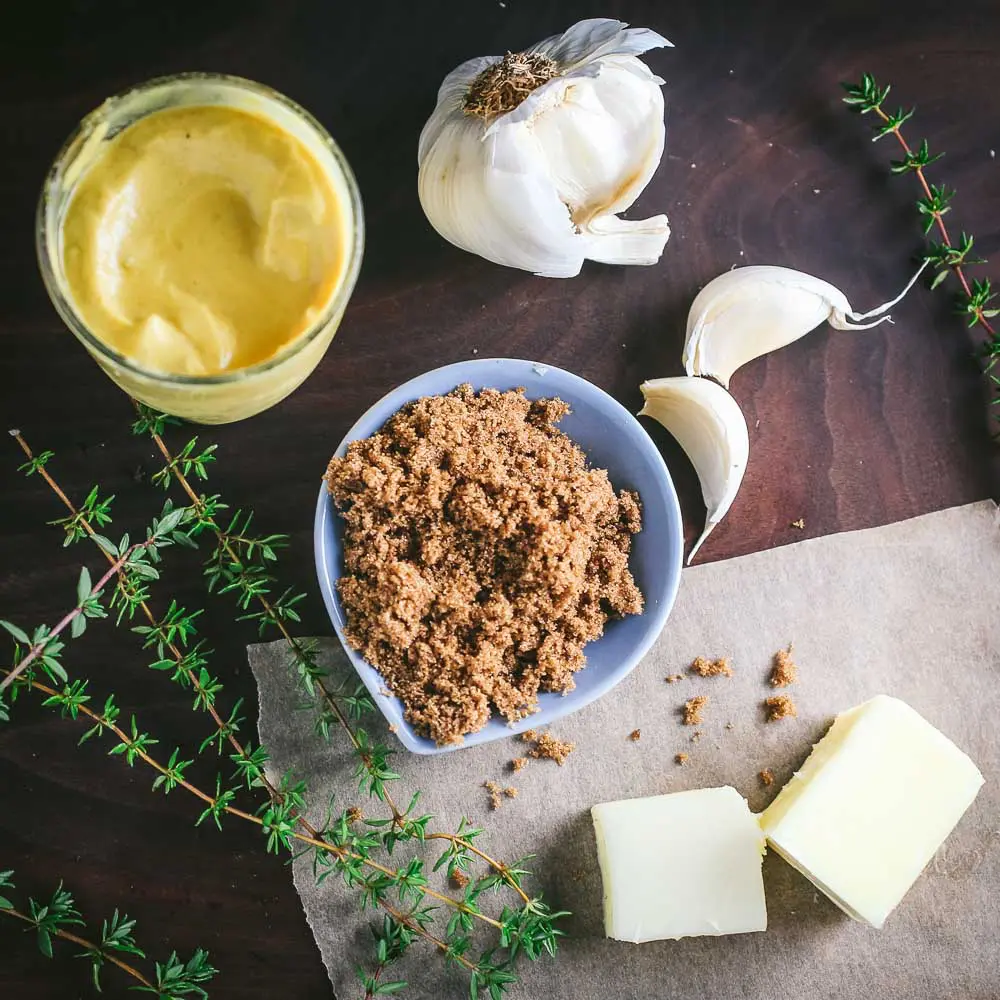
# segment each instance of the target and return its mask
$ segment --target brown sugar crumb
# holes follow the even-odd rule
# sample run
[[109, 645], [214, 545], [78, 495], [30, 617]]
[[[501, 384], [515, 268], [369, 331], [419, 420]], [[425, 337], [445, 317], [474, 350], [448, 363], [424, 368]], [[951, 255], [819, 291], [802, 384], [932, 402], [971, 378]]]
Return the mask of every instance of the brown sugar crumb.
[[733, 671], [727, 658], [723, 657], [715, 660], [710, 660], [704, 657], [699, 656], [693, 662], [690, 668], [691, 672], [703, 677], [724, 676], [729, 677], [733, 676]]
[[702, 735], [701, 731], [695, 731], [690, 738], [691, 742], [697, 742], [701, 739]]
[[725, 729], [729, 730], [733, 730], [734, 729], [734, 725], [731, 721], [726, 723], [725, 728]]
[[528, 758], [524, 757], [519, 757], [511, 760], [509, 765], [511, 770], [515, 772], [521, 771], [528, 763]]
[[709, 700], [707, 696], [699, 695], [685, 702], [683, 709], [683, 725], [699, 725], [703, 722], [702, 715], [702, 711]]
[[484, 781], [483, 786], [489, 794], [490, 798], [490, 806], [493, 811], [499, 809], [502, 803], [502, 789], [498, 784], [492, 781]]
[[494, 713], [515, 722], [536, 711], [540, 692], [566, 693], [574, 688], [574, 673], [586, 665], [585, 644], [601, 636], [608, 620], [642, 612], [644, 600], [628, 568], [633, 535], [641, 529], [641, 505], [636, 493], [615, 492], [605, 470], [589, 468], [585, 453], [556, 426], [570, 408], [560, 399], [528, 400], [522, 391], [475, 390], [466, 383], [448, 394], [421, 398], [399, 409], [374, 436], [349, 444], [346, 456], [331, 459], [324, 480], [344, 523], [344, 574], [336, 584], [347, 617], [346, 640], [378, 670], [386, 686], [404, 703], [406, 721], [441, 745], [482, 729]]
[[512, 786], [508, 786], [503, 789], [503, 794], [508, 798], [512, 799], [517, 797], [518, 793], [518, 789]]
[[562, 766], [569, 755], [575, 748], [575, 744], [557, 740], [548, 733], [543, 733], [537, 739], [536, 746], [529, 751], [529, 756], [539, 759], [550, 759], [555, 761], [558, 765]]
[[765, 705], [767, 713], [767, 722], [774, 722], [797, 715], [797, 710], [792, 700], [786, 695], [771, 696], [765, 700]]
[[534, 730], [528, 730], [522, 733], [520, 737], [523, 742], [535, 742], [538, 738], [538, 733]]
[[675, 683], [679, 681], [683, 680], [683, 675], [679, 674], [674, 674], [666, 677], [665, 679], [666, 683], [671, 684]]
[[394, 734], [398, 733], [398, 726], [394, 724], [390, 724], [388, 727], [390, 733]]
[[770, 680], [771, 687], [785, 687], [795, 683], [797, 679], [797, 666], [791, 658], [791, 644], [787, 649], [777, 651], [774, 655], [774, 660]]
[[449, 877], [450, 881], [455, 888], [462, 889], [466, 887], [469, 883], [470, 879], [469, 875], [460, 869], [454, 868]]
[[675, 760], [676, 764], [680, 765], [684, 765], [689, 759], [689, 755], [682, 752], [675, 755]]
[[631, 741], [636, 742], [641, 739], [641, 730], [637, 728], [630, 733], [628, 737]]
[[346, 810], [346, 816], [347, 822], [353, 824], [361, 821], [364, 817], [361, 808], [356, 806], [352, 806]]
[[769, 786], [773, 785], [775, 779], [773, 773], [770, 769], [765, 768], [759, 772], [758, 777], [764, 786]]
[[804, 518], [798, 518], [800, 519], [791, 522], [789, 527], [795, 528], [799, 530], [805, 530], [805, 523]]

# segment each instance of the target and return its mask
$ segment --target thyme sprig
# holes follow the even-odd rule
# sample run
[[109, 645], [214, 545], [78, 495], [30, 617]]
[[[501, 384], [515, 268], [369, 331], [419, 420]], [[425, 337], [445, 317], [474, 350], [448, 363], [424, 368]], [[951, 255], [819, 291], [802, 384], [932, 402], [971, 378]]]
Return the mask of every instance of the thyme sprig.
[[[131, 989], [153, 995], [160, 1000], [181, 1000], [192, 997], [207, 1000], [208, 995], [202, 985], [214, 977], [218, 971], [209, 963], [208, 953], [200, 949], [185, 963], [173, 952], [165, 963], [155, 963], [155, 974], [150, 978], [121, 956], [146, 960], [146, 955], [136, 942], [134, 935], [136, 921], [116, 909], [112, 917], [102, 921], [100, 934], [95, 941], [84, 937], [68, 928], [86, 926], [72, 895], [60, 882], [50, 898], [44, 902], [28, 897], [26, 910], [18, 909], [9, 898], [0, 894], [0, 915], [22, 922], [35, 931], [39, 951], [47, 958], [53, 958], [53, 940], [63, 940], [82, 949], [74, 955], [89, 962], [93, 986], [98, 992], [102, 991], [101, 975], [107, 965], [115, 966], [137, 982]], [[0, 872], [0, 890], [14, 890], [13, 870]]]
[[[163, 615], [151, 610], [148, 585], [136, 590], [132, 575], [116, 564], [115, 549], [95, 528], [110, 524], [113, 497], [101, 498], [95, 488], [77, 508], [47, 470], [52, 452], [34, 455], [21, 434], [13, 433], [26, 458], [21, 471], [43, 478], [69, 512], [55, 523], [64, 529], [66, 545], [90, 537], [109, 561], [107, 580], [119, 575], [112, 601], [131, 619], [140, 613], [146, 623], [132, 627], [156, 658], [148, 665], [195, 692], [193, 708], [209, 712], [215, 728], [198, 749], [201, 754], [213, 744], [221, 755], [227, 743], [235, 769], [233, 783], [217, 774], [214, 795], [191, 783], [185, 773], [194, 760], [175, 747], [165, 762], [151, 752], [158, 741], [140, 728], [134, 715], [125, 726], [112, 694], [99, 711], [92, 703], [87, 680], [48, 676], [56, 687], [43, 682], [30, 670], [16, 679], [0, 669], [14, 696], [28, 688], [46, 696], [43, 703], [68, 717], [92, 722], [80, 742], [102, 734], [115, 737], [110, 752], [131, 766], [140, 761], [155, 770], [154, 790], [184, 789], [202, 802], [198, 825], [210, 819], [220, 827], [226, 815], [260, 826], [269, 852], [310, 852], [319, 882], [335, 872], [359, 894], [363, 908], [382, 909], [382, 926], [376, 940], [375, 971], [359, 973], [365, 996], [380, 996], [403, 989], [403, 981], [382, 978], [386, 969], [419, 937], [469, 972], [473, 995], [481, 989], [496, 997], [518, 978], [511, 969], [521, 953], [533, 959], [556, 951], [559, 914], [523, 890], [527, 858], [506, 866], [472, 843], [483, 832], [463, 819], [455, 833], [430, 829], [431, 815], [417, 815], [418, 792], [404, 809], [397, 805], [387, 787], [400, 776], [388, 766], [392, 750], [374, 741], [357, 723], [376, 708], [361, 685], [334, 687], [317, 661], [314, 644], [293, 638], [287, 624], [300, 621], [296, 607], [306, 596], [288, 589], [272, 597], [275, 582], [271, 569], [287, 539], [282, 535], [251, 535], [252, 513], [228, 514], [219, 497], [205, 496], [194, 491], [189, 474], [205, 480], [215, 448], [198, 449], [193, 438], [174, 456], [159, 434], [174, 420], [141, 407], [133, 430], [152, 435], [166, 462], [155, 482], [179, 482], [190, 504], [176, 509], [169, 499], [146, 535], [155, 539], [166, 532], [169, 543], [198, 547], [200, 535], [214, 536], [215, 545], [204, 566], [208, 589], [233, 594], [246, 620], [254, 620], [261, 634], [274, 627], [287, 643], [303, 689], [318, 700], [316, 731], [328, 739], [337, 730], [345, 731], [357, 758], [359, 788], [388, 806], [389, 816], [364, 819], [359, 831], [355, 808], [333, 815], [332, 803], [325, 821], [317, 827], [305, 819], [308, 789], [288, 774], [275, 784], [264, 772], [269, 760], [266, 749], [240, 743], [240, 701], [227, 715], [215, 707], [222, 685], [208, 669], [210, 653], [196, 637], [198, 615], [171, 601]], [[471, 881], [459, 899], [430, 886], [422, 858], [414, 857], [393, 867], [372, 856], [380, 850], [389, 856], [404, 841], [418, 846], [436, 838], [448, 844], [429, 872], [468, 872], [476, 859], [485, 863], [489, 872]], [[522, 905], [491, 916], [478, 905], [483, 893], [509, 887], [517, 893]], [[501, 959], [492, 947], [476, 958], [469, 954], [475, 926], [491, 927], [498, 936]], [[239, 792], [263, 787], [268, 797], [253, 813], [236, 805]], [[435, 905], [443, 905], [452, 914], [443, 935], [432, 931]]]
[[904, 136], [901, 127], [913, 117], [916, 108], [889, 110], [885, 106], [891, 87], [880, 85], [872, 74], [865, 73], [859, 83], [843, 83], [844, 103], [859, 114], [874, 114], [876, 120], [873, 141], [892, 135], [902, 150], [902, 159], [889, 161], [892, 174], [914, 174], [922, 192], [916, 203], [925, 239], [935, 229], [941, 239], [928, 239], [922, 258], [937, 271], [931, 282], [932, 290], [941, 285], [951, 273], [959, 284], [956, 302], [957, 311], [963, 315], [969, 328], [980, 326], [987, 336], [981, 348], [985, 373], [990, 380], [994, 393], [993, 405], [1000, 404], [1000, 380], [994, 370], [1000, 361], [1000, 335], [991, 321], [1000, 313], [1000, 309], [992, 303], [998, 298], [989, 278], [973, 279], [967, 276], [966, 268], [987, 263], [984, 259], [973, 255], [974, 237], [963, 230], [957, 242], [951, 238], [944, 216], [951, 211], [955, 190], [944, 185], [936, 185], [928, 180], [924, 170], [942, 157], [943, 153], [931, 154], [927, 138], [914, 147]]
[[[160, 577], [156, 566], [162, 549], [188, 538], [182, 527], [191, 516], [190, 508], [174, 508], [170, 503], [147, 529], [145, 541], [132, 542], [127, 532], [117, 544], [96, 533], [80, 511], [66, 521], [73, 521], [72, 537], [82, 537], [85, 523], [110, 563], [109, 569], [93, 584], [87, 566], [82, 567], [78, 578], [76, 603], [54, 626], [40, 625], [29, 635], [24, 629], [4, 619], [0, 624], [15, 640], [14, 665], [0, 682], [0, 694], [35, 663], [53, 680], [65, 682], [68, 678], [60, 659], [66, 646], [58, 637], [69, 627], [72, 639], [82, 636], [89, 620], [108, 616], [102, 601], [104, 588], [113, 578], [118, 577], [118, 585], [110, 606], [119, 608], [119, 622], [124, 614], [133, 612], [146, 590], [146, 582]], [[29, 475], [40, 472], [51, 480], [43, 465], [32, 460], [29, 451], [29, 462], [21, 468]], [[108, 504], [103, 506], [100, 523], [109, 523]], [[17, 441], [24, 442], [19, 431], [10, 431]]]
[[[144, 638], [144, 648], [156, 648], [157, 659], [148, 665], [151, 669], [170, 672], [171, 681], [194, 691], [194, 707], [206, 711], [214, 723], [214, 731], [201, 745], [199, 753], [214, 744], [221, 755], [226, 742], [239, 758], [250, 762], [249, 788], [255, 782], [275, 793], [262, 769], [267, 759], [261, 757], [261, 750], [247, 750], [236, 737], [245, 719], [238, 714], [243, 700], [238, 700], [225, 720], [215, 707], [216, 696], [222, 689], [221, 683], [207, 671], [207, 652], [200, 643], [187, 648], [196, 631], [195, 622], [201, 611], [189, 613], [172, 600], [164, 616], [155, 615], [148, 601], [148, 590], [138, 593], [123, 573], [119, 573], [118, 588], [126, 594], [123, 600], [130, 619], [140, 612], [148, 624], [132, 629]], [[54, 454], [47, 450], [36, 457], [20, 432], [11, 433], [28, 460], [20, 468], [27, 475], [38, 473], [69, 512], [68, 517], [51, 523], [55, 524], [72, 523], [77, 527], [71, 542], [89, 536], [114, 567], [114, 561], [102, 538], [94, 529], [93, 519], [85, 503], [77, 508], [45, 467]], [[196, 538], [221, 506], [215, 498], [202, 498], [201, 507], [175, 508], [169, 499], [163, 509], [168, 513], [180, 509], [186, 511], [177, 521], [185, 530], [174, 531], [173, 542], [197, 549]], [[104, 508], [99, 525], [110, 523], [110, 500]]]

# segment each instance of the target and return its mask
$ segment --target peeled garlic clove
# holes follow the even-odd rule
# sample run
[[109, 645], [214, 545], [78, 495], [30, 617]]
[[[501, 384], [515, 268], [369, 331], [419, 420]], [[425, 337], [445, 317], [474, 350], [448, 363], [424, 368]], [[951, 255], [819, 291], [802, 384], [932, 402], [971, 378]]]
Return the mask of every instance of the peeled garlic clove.
[[520, 53], [469, 60], [447, 76], [439, 91], [437, 106], [421, 133], [418, 149], [418, 196], [429, 222], [447, 241], [495, 262], [555, 278], [577, 275], [585, 259], [622, 264], [650, 264], [659, 259], [670, 232], [665, 215], [639, 221], [618, 219], [646, 186], [662, 158], [664, 139], [662, 83], [637, 56], [650, 49], [671, 44], [659, 34], [609, 19], [589, 19]]
[[749, 456], [749, 436], [746, 421], [739, 405], [728, 391], [715, 382], [699, 377], [681, 376], [646, 381], [640, 387], [646, 403], [639, 414], [652, 417], [661, 423], [681, 446], [694, 466], [699, 478], [707, 511], [706, 527], [687, 558], [688, 565], [704, 541], [729, 510], [744, 476]]
[[[864, 314], [854, 312], [843, 292], [827, 282], [799, 271], [777, 266], [747, 266], [724, 273], [707, 284], [696, 297], [689, 312], [683, 358], [687, 374], [712, 377], [727, 387], [732, 374], [745, 363], [797, 340], [825, 321], [839, 330], [865, 330], [891, 319], [884, 313], [906, 294], [922, 272], [922, 266], [896, 298]], [[863, 322], [875, 316], [882, 317], [870, 323]]]

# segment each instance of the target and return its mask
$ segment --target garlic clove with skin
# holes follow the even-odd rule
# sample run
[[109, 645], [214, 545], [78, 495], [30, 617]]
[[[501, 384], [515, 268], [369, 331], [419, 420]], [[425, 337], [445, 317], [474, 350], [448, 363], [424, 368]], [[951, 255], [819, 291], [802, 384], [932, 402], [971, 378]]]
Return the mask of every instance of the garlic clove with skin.
[[705, 530], [694, 545], [686, 561], [689, 565], [707, 537], [729, 510], [741, 484], [749, 460], [749, 434], [745, 418], [739, 405], [726, 389], [711, 380], [698, 377], [680, 376], [646, 381], [640, 387], [646, 403], [639, 414], [654, 417], [676, 439], [694, 466], [699, 478], [707, 511]]
[[[853, 311], [844, 293], [826, 281], [792, 269], [776, 266], [747, 266], [728, 271], [709, 282], [696, 297], [689, 311], [683, 360], [687, 374], [712, 377], [727, 388], [734, 372], [750, 360], [792, 343], [825, 321], [837, 330], [866, 330], [892, 319], [885, 313], [905, 296], [923, 270], [924, 264], [896, 298], [866, 313], [859, 314]], [[882, 317], [872, 322], [865, 322], [873, 317]]]
[[437, 106], [421, 133], [418, 149], [418, 197], [430, 223], [447, 241], [493, 261], [555, 278], [578, 275], [585, 259], [624, 264], [650, 264], [659, 259], [670, 232], [665, 215], [639, 221], [618, 219], [647, 185], [662, 158], [664, 139], [662, 82], [637, 56], [650, 49], [671, 44], [649, 29], [631, 29], [615, 19], [589, 19], [520, 53], [469, 60], [447, 76], [439, 90]]

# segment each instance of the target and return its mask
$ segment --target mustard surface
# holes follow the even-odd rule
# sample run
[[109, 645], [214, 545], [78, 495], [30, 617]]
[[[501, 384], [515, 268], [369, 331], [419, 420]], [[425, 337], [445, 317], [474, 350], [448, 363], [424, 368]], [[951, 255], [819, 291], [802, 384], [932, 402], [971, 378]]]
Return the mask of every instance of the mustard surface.
[[172, 374], [205, 375], [243, 368], [266, 360], [306, 331], [331, 301], [346, 257], [342, 217], [334, 190], [317, 161], [298, 139], [263, 117], [230, 107], [202, 106], [162, 110], [137, 121], [108, 143], [79, 181], [62, 223], [62, 252], [69, 297], [88, 329], [107, 345], [149, 370]]

